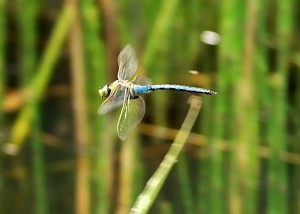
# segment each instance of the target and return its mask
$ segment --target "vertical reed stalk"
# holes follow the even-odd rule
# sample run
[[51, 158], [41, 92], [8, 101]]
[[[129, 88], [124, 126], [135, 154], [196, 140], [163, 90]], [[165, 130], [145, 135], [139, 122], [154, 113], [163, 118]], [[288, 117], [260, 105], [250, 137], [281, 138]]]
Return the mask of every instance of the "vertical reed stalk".
[[[144, 51], [143, 56], [141, 61], [145, 68], [151, 72], [151, 79], [156, 83], [164, 83], [167, 79], [167, 73], [163, 71], [168, 69], [166, 62], [162, 60], [162, 57], [157, 58], [159, 52], [166, 51], [168, 50], [165, 48], [161, 48], [163, 43], [167, 42], [167, 36], [173, 23], [175, 12], [177, 8], [178, 4], [178, 0], [164, 0], [162, 3], [156, 18], [150, 32]], [[166, 92], [162, 93], [157, 93], [153, 98], [153, 102], [154, 122], [156, 124], [161, 124], [166, 125], [167, 121], [166, 117], [167, 113], [167, 93]], [[164, 46], [168, 48], [168, 45]], [[153, 59], [159, 59], [156, 61]]]
[[[21, 77], [21, 86], [25, 87], [29, 84], [30, 80], [34, 75], [34, 71], [36, 70], [36, 55], [37, 27], [36, 23], [37, 21], [37, 17], [38, 5], [37, 1], [33, 0], [29, 2], [20, 0], [19, 3], [19, 15], [20, 37], [20, 43], [22, 56], [20, 65]], [[44, 163], [43, 156], [43, 148], [40, 133], [41, 132], [40, 125], [41, 127], [40, 118], [40, 108], [38, 102], [33, 102], [32, 105], [33, 110], [32, 133], [32, 140], [30, 141], [32, 149], [32, 160], [33, 168], [32, 166], [33, 176], [34, 197], [33, 212], [36, 213], [47, 213], [48, 209], [47, 204], [46, 183], [46, 179]]]
[[[4, 144], [3, 143], [3, 139], [4, 135], [3, 131], [5, 130], [5, 119], [3, 111], [5, 93], [6, 77], [5, 67], [6, 57], [6, 50], [5, 52], [6, 46], [6, 13], [5, 15], [6, 7], [6, 1], [2, 0], [4, 1], [0, 1], [0, 145]], [[5, 186], [3, 176], [0, 176], [0, 213], [4, 213], [4, 206], [5, 202], [4, 191]], [[4, 168], [4, 162], [2, 148], [1, 146], [0, 157], [0, 172], [2, 172]]]
[[239, 128], [237, 131], [237, 140], [238, 144], [234, 152], [236, 153], [234, 159], [235, 163], [233, 163], [234, 168], [239, 171], [239, 177], [236, 184], [240, 186], [240, 193], [243, 199], [241, 212], [246, 213], [255, 213], [257, 210], [256, 201], [257, 194], [258, 166], [258, 128], [258, 121], [256, 93], [255, 71], [255, 53], [256, 47], [255, 43], [256, 35], [257, 11], [259, 2], [254, 0], [248, 0], [245, 8], [246, 12], [245, 28], [244, 29], [245, 35], [242, 74], [238, 84], [237, 93], [237, 125]]
[[[55, 63], [58, 58], [61, 48], [66, 36], [69, 31], [70, 25], [73, 19], [73, 11], [70, 5], [66, 4], [58, 18], [56, 26], [55, 26], [44, 54], [38, 66], [37, 73], [30, 82], [31, 83], [26, 90], [25, 95], [28, 100], [32, 100], [39, 101], [44, 93], [48, 84], [50, 78], [52, 74]], [[21, 147], [30, 130], [34, 111], [32, 103], [26, 103], [13, 125], [9, 142], [10, 143], [5, 146], [9, 147], [13, 145], [19, 148]]]
[[86, 73], [87, 91], [87, 109], [89, 124], [89, 129], [91, 146], [97, 151], [95, 156], [91, 160], [91, 188], [92, 192], [91, 205], [92, 213], [109, 213], [109, 211], [111, 200], [109, 191], [111, 190], [112, 182], [112, 153], [114, 144], [112, 140], [115, 132], [109, 127], [104, 125], [109, 123], [106, 116], [101, 116], [97, 115], [97, 110], [101, 101], [97, 91], [103, 85], [107, 84], [107, 79], [105, 74], [107, 70], [105, 54], [104, 53], [104, 44], [99, 38], [101, 28], [103, 24], [99, 21], [100, 15], [98, 9], [93, 0], [85, 0], [81, 2], [82, 21], [84, 53], [84, 57]]
[[[300, 164], [292, 165], [292, 169], [290, 173], [290, 184], [288, 185], [290, 189], [289, 188], [290, 194], [290, 199], [295, 199], [293, 200], [289, 200], [288, 203], [291, 212], [298, 213], [300, 212], [300, 192], [298, 191], [300, 188], [300, 182], [299, 184], [300, 176]], [[300, 133], [297, 131], [300, 130], [300, 112], [297, 111], [297, 109], [300, 109], [300, 85], [298, 84], [294, 95], [296, 100], [295, 103], [294, 110], [292, 114], [293, 120], [295, 127], [294, 139], [291, 140], [294, 153], [299, 154], [300, 154], [300, 144], [299, 146], [300, 138]], [[300, 82], [300, 69], [298, 68], [297, 80], [295, 81]], [[300, 47], [299, 44], [298, 47]]]
[[134, 177], [135, 163], [137, 161], [136, 156], [136, 151], [138, 146], [137, 135], [131, 135], [122, 146], [120, 157], [120, 162], [119, 190], [119, 194], [117, 208], [116, 213], [119, 214], [127, 213], [130, 209], [132, 203], [133, 193], [134, 187], [138, 177]]
[[[199, 83], [196, 76], [192, 77], [194, 83], [188, 81], [188, 77], [193, 76], [187, 72], [190, 70], [198, 70], [195, 64], [198, 63], [197, 55], [201, 52], [200, 47], [201, 47], [199, 37], [200, 33], [204, 26], [200, 16], [202, 13], [201, 2], [192, 0], [184, 3], [176, 8], [176, 15], [173, 19], [174, 25], [171, 26], [170, 39], [169, 38], [170, 43], [168, 53], [164, 61], [167, 63], [166, 69], [166, 81], [170, 81], [174, 80], [174, 75], [181, 78], [178, 83], [188, 85], [194, 84], [199, 87]], [[179, 160], [176, 168], [177, 176], [174, 182], [178, 183], [178, 191], [182, 197], [176, 197], [172, 198], [173, 205], [171, 208], [178, 211], [182, 209], [186, 213], [196, 213], [195, 209], [199, 203], [199, 199], [193, 195], [193, 187], [197, 186], [191, 179], [188, 158], [184, 154]], [[176, 104], [176, 110], [181, 113], [182, 106], [175, 102], [170, 101], [166, 104], [169, 104], [168, 108], [174, 108], [172, 104]], [[165, 95], [164, 99], [172, 101], [171, 92], [167, 98]], [[174, 98], [180, 98], [180, 93], [174, 93]], [[174, 118], [170, 118], [171, 122], [169, 124], [179, 119]], [[165, 114], [169, 114], [169, 110], [167, 108]], [[193, 176], [198, 177], [194, 173]], [[179, 115], [180, 118], [183, 115]]]
[[[268, 41], [267, 26], [267, 11], [265, 10], [266, 2], [259, 4], [257, 15], [257, 21], [258, 25], [257, 30], [257, 34], [258, 40], [260, 44], [257, 48], [255, 55], [255, 59], [256, 83], [256, 97], [258, 105], [258, 108], [260, 115], [267, 114], [265, 113], [269, 112], [269, 114], [261, 119], [259, 117], [259, 142], [261, 146], [265, 146], [267, 139], [266, 127], [269, 125], [271, 115], [272, 101], [270, 92], [269, 81], [269, 73], [268, 62], [266, 61], [267, 55], [267, 48], [266, 41]], [[261, 172], [258, 179], [259, 179], [260, 185], [258, 185], [257, 197], [257, 202], [258, 210], [265, 214], [266, 205], [265, 207], [266, 193], [263, 189], [263, 187], [267, 186], [267, 182], [265, 178], [267, 173], [264, 166], [267, 160], [261, 159], [259, 164]]]
[[119, 45], [119, 32], [117, 28], [117, 23], [119, 16], [118, 17], [118, 12], [116, 8], [116, 2], [108, 0], [98, 0], [101, 12], [101, 16], [103, 20], [103, 28], [102, 30], [105, 38], [103, 42], [104, 42], [106, 47], [107, 63], [107, 68], [109, 76], [108, 80], [115, 80], [118, 69], [116, 62], [116, 57], [118, 54], [120, 46]]
[[[175, 12], [178, 6], [179, 0], [163, 0], [159, 5], [159, 7], [156, 6], [159, 4], [150, 4], [153, 9], [153, 19], [154, 21], [145, 44], [144, 51], [141, 60], [141, 62], [144, 67], [150, 74], [150, 78], [156, 83], [164, 83], [170, 78], [167, 78], [170, 71], [168, 73], [166, 72], [169, 68], [167, 64], [166, 53], [170, 50], [167, 48], [171, 46], [164, 44], [168, 43], [168, 36], [172, 26], [174, 22]], [[153, 120], [154, 124], [167, 125], [167, 110], [168, 92], [156, 93], [155, 96], [151, 96], [153, 105], [152, 112], [154, 112], [153, 116]]]
[[[244, 34], [240, 27], [244, 25], [244, 12], [245, 6], [243, 2], [234, 0], [229, 0], [231, 1], [222, 2], [221, 7], [220, 31], [222, 36], [222, 41], [220, 45], [219, 60], [218, 93], [223, 95], [216, 97], [216, 106], [214, 132], [215, 140], [212, 145], [213, 151], [212, 162], [212, 186], [214, 187], [213, 191], [218, 191], [218, 196], [222, 196], [222, 189], [226, 187], [222, 185], [228, 175], [224, 174], [222, 166], [222, 156], [219, 154], [221, 146], [221, 138], [229, 138], [232, 142], [232, 160], [230, 169], [234, 169], [229, 172], [230, 183], [228, 186], [228, 200], [226, 204], [229, 204], [231, 213], [242, 213], [243, 201], [243, 196], [240, 190], [240, 176], [242, 172], [240, 168], [235, 169], [237, 166], [234, 164], [237, 163], [237, 149], [239, 145], [236, 139], [236, 133], [241, 132], [236, 123], [238, 102], [235, 96], [239, 90], [238, 85], [240, 79], [243, 62], [242, 53], [243, 38]], [[218, 199], [218, 204], [214, 205], [214, 194], [211, 195], [210, 211], [217, 213], [227, 209], [229, 209], [221, 202], [227, 198]]]
[[70, 38], [69, 43], [70, 47], [71, 67], [72, 84], [73, 104], [74, 115], [75, 125], [75, 138], [77, 145], [78, 151], [79, 151], [77, 159], [76, 186], [76, 213], [81, 214], [85, 214], [90, 213], [90, 185], [89, 181], [90, 167], [89, 159], [86, 148], [88, 148], [89, 144], [88, 122], [87, 113], [87, 108], [86, 87], [84, 63], [83, 50], [82, 33], [82, 29], [80, 17], [79, 2], [76, 0], [66, 0], [70, 5], [74, 11], [75, 17], [71, 30]]
[[157, 17], [151, 30], [149, 37], [147, 41], [142, 60], [143, 65], [147, 68], [153, 63], [153, 60], [157, 54], [158, 50], [160, 46], [159, 45], [164, 43], [167, 39], [168, 32], [173, 22], [172, 21], [174, 17], [176, 8], [177, 8], [178, 0], [164, 0], [162, 3], [161, 7], [159, 10], [159, 12], [156, 17]]
[[287, 169], [286, 164], [282, 162], [282, 152], [286, 150], [288, 141], [287, 136], [288, 131], [286, 126], [287, 120], [287, 102], [288, 104], [287, 95], [287, 81], [288, 67], [287, 65], [291, 46], [292, 21], [293, 1], [277, 1], [277, 24], [276, 41], [278, 45], [277, 69], [271, 91], [272, 103], [272, 115], [270, 123], [268, 139], [271, 150], [271, 154], [269, 163], [268, 182], [269, 183], [268, 190], [268, 204], [267, 213], [288, 213], [287, 204]]
[[[294, 153], [299, 154], [300, 154], [300, 132], [297, 131], [300, 130], [300, 112], [298, 111], [300, 108], [300, 84], [296, 84], [295, 90], [293, 96], [292, 94], [293, 99], [292, 104], [294, 100], [294, 106], [290, 106], [292, 110], [291, 114], [290, 115], [294, 130], [288, 137], [291, 139], [291, 147]], [[291, 211], [295, 213], [299, 213], [300, 211], [300, 191], [298, 191], [300, 188], [300, 182], [299, 184], [300, 176], [300, 165], [294, 165], [290, 173], [290, 181], [289, 188], [293, 188], [290, 191], [290, 198], [295, 200], [290, 200], [289, 207]], [[300, 83], [300, 54], [297, 61], [298, 63], [298, 68], [296, 69], [295, 80], [296, 83]], [[291, 42], [295, 42], [297, 44], [292, 48], [295, 49], [300, 50], [300, 45], [298, 42], [298, 36], [300, 32], [299, 30], [297, 35], [294, 29], [294, 40]], [[293, 26], [298, 25], [294, 21]], [[293, 7], [296, 8], [297, 6]]]
[[186, 214], [194, 214], [195, 212], [195, 206], [193, 198], [192, 189], [192, 185], [190, 180], [188, 163], [186, 158], [184, 154], [178, 159], [177, 172], [178, 183], [179, 183], [178, 189], [181, 194], [181, 200], [176, 200], [175, 203], [174, 208], [179, 205], [182, 205], [183, 209]]
[[[197, 205], [197, 211], [204, 213], [210, 212], [214, 213], [223, 212], [226, 210], [226, 200], [224, 200], [224, 196], [225, 188], [228, 184], [228, 179], [226, 179], [226, 174], [224, 174], [223, 168], [226, 167], [226, 161], [224, 153], [218, 146], [219, 142], [211, 137], [215, 134], [214, 109], [215, 101], [221, 97], [226, 96], [223, 92], [213, 86], [213, 84], [207, 84], [207, 87], [212, 88], [218, 91], [218, 95], [215, 97], [209, 97], [205, 96], [203, 101], [204, 105], [202, 112], [202, 117], [200, 129], [201, 133], [208, 137], [207, 147], [201, 148], [200, 152], [203, 154], [209, 154], [209, 156], [202, 155], [199, 157], [207, 157], [199, 159], [199, 166], [198, 189], [196, 205]], [[216, 54], [218, 45], [211, 45], [201, 41], [200, 37], [204, 30], [210, 30], [219, 32], [218, 27], [218, 17], [220, 10], [219, 2], [210, 1], [212, 2], [202, 2], [200, 11], [198, 13], [199, 21], [198, 28], [202, 29], [198, 34], [198, 40], [201, 45], [199, 50], [198, 57], [201, 62], [199, 71], [206, 73], [211, 78], [209, 82], [213, 82], [213, 72], [216, 72], [217, 65], [216, 64], [217, 59]], [[215, 8], [212, 11], [211, 8]]]

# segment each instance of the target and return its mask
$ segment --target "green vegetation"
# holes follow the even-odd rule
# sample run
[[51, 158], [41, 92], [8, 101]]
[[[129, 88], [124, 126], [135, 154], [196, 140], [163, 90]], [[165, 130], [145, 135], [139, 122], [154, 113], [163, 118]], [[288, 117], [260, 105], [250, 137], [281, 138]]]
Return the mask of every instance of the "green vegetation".
[[[18, 0], [0, 1], [0, 213], [188, 213], [300, 213], [300, 207], [300, 113], [300, 59], [299, 27], [300, 1], [250, 1], [166, 0], [155, 2], [149, 0], [141, 1], [67, 0], [60, 4], [56, 1]], [[208, 88], [218, 92], [216, 96], [202, 96], [202, 102], [194, 112], [186, 105], [190, 94], [174, 91], [157, 91], [145, 96], [146, 112], [142, 122], [125, 142], [121, 142], [116, 135], [118, 111], [98, 116], [97, 110], [102, 101], [98, 93], [99, 88], [117, 79], [117, 57], [119, 52], [128, 42], [136, 49], [139, 62], [137, 74], [150, 77], [154, 84], [170, 83]], [[204, 31], [215, 31], [221, 40], [213, 44], [206, 41], [213, 38], [204, 38]]]

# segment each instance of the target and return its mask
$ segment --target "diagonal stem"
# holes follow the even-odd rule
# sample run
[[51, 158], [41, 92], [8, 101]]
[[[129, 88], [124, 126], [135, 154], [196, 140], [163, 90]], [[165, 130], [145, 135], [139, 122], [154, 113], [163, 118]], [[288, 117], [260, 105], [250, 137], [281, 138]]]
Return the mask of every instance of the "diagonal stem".
[[147, 183], [145, 188], [143, 192], [139, 195], [137, 200], [132, 208], [130, 213], [138, 213], [142, 214], [148, 212], [164, 183], [169, 173], [176, 162], [181, 151], [195, 121], [200, 110], [202, 105], [202, 101], [201, 97], [195, 96], [194, 95], [189, 98], [190, 108], [181, 128], [178, 133], [170, 149], [164, 158], [159, 167]]

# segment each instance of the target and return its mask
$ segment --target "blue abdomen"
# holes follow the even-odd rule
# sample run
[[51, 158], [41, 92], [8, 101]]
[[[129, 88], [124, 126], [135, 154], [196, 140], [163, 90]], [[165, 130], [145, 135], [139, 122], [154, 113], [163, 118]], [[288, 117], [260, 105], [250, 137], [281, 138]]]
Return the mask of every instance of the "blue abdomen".
[[148, 85], [144, 86], [140, 85], [135, 85], [134, 88], [134, 92], [136, 96], [142, 95], [142, 94], [157, 90], [173, 90], [189, 92], [194, 93], [208, 94], [211, 95], [217, 94], [216, 92], [206, 89], [195, 87], [181, 85], [163, 84], [161, 85]]
[[134, 88], [134, 92], [136, 96], [143, 95], [141, 94], [148, 93], [150, 89], [150, 88], [149, 86], [135, 85]]

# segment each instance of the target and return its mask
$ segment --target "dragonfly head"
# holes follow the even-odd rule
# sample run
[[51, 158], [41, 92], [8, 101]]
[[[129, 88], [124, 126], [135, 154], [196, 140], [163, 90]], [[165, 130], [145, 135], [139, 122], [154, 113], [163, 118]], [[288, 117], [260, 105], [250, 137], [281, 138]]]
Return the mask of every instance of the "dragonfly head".
[[102, 98], [105, 99], [108, 97], [111, 91], [111, 89], [107, 86], [109, 85], [105, 85], [103, 88], [99, 89], [99, 93]]

